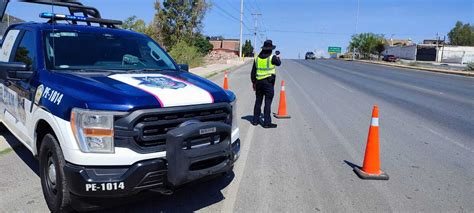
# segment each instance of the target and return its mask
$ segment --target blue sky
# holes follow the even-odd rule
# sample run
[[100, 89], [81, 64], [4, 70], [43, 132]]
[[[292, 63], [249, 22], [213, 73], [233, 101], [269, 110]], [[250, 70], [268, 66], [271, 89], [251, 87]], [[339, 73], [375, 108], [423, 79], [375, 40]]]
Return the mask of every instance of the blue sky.
[[[357, 6], [357, 0], [244, 0], [245, 7], [244, 14], [245, 18], [244, 39], [251, 39], [253, 44], [254, 20], [250, 13], [260, 13], [264, 14], [257, 20], [260, 29], [258, 47], [265, 38], [272, 39], [285, 58], [297, 58], [300, 53], [302, 57], [306, 51], [326, 52], [328, 46], [340, 46], [345, 51], [351, 35], [355, 33]], [[416, 42], [420, 42], [424, 39], [435, 38], [437, 33], [442, 37], [452, 28], [457, 20], [467, 23], [474, 23], [474, 0], [404, 0], [392, 1], [360, 0], [360, 10], [358, 32], [371, 32], [383, 34], [388, 38], [392, 37], [399, 39], [411, 39]], [[204, 35], [221, 35], [227, 38], [239, 38], [239, 20], [240, 0], [212, 0], [213, 6], [204, 19]], [[153, 4], [154, 0], [83, 0], [84, 4], [96, 6], [101, 12], [103, 17], [123, 20], [129, 16], [136, 15], [148, 22], [152, 20], [154, 12]], [[51, 7], [30, 5], [25, 3], [12, 2], [7, 10], [11, 14], [29, 21], [39, 21], [38, 14], [43, 11], [50, 11]], [[55, 11], [60, 12], [60, 8]]]

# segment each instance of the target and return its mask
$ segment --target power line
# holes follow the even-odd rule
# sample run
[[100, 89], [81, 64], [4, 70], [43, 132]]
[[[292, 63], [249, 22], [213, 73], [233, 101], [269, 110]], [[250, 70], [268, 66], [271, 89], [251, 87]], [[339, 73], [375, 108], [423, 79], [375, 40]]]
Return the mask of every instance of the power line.
[[[240, 22], [240, 19], [236, 17], [231, 13], [226, 10], [221, 6], [215, 2], [213, 2], [213, 5], [222, 12], [224, 13], [231, 18], [235, 20]], [[238, 14], [240, 14], [240, 13], [237, 9], [233, 8], [231, 4], [229, 3], [231, 2], [226, 1], [230, 7], [231, 6], [235, 11], [237, 11]], [[246, 27], [249, 31], [251, 29], [246, 25]], [[251, 21], [246, 17], [244, 18], [246, 18], [249, 23]]]
[[260, 12], [262, 11], [259, 6], [256, 0], [254, 0], [256, 9]]
[[254, 12], [258, 12], [252, 7], [253, 8], [249, 8], [251, 4], [244, 4], [244, 7], [249, 13], [250, 14]]
[[[240, 14], [240, 11], [234, 7], [229, 0], [225, 0], [226, 4], [230, 7], [231, 7], [233, 11], [234, 11], [238, 14]], [[243, 17], [245, 18], [247, 22], [251, 23], [251, 20], [246, 16]], [[249, 14], [251, 13], [250, 11]], [[214, 4], [216, 4], [215, 2]]]
[[218, 9], [229, 17], [237, 21], [239, 21], [239, 19], [234, 16], [230, 13], [221, 7], [216, 3], [214, 1], [213, 5]]
[[240, 13], [240, 11], [233, 6], [229, 0], [225, 0], [226, 4], [227, 2], [227, 5], [231, 6], [229, 7], [232, 8], [235, 12]]
[[[351, 32], [337, 32], [317, 31], [305, 31], [295, 30], [275, 29], [269, 29], [266, 31], [270, 32], [281, 33], [285, 33], [304, 34], [318, 34], [327, 35], [331, 35], [350, 36], [355, 34]], [[380, 35], [389, 35], [393, 34], [403, 36], [428, 36], [433, 34], [426, 34], [406, 33], [386, 32], [372, 32], [372, 33]]]
[[[263, 15], [261, 17], [261, 21], [260, 21], [262, 28], [266, 35], [267, 32], [267, 29]], [[262, 13], [262, 10], [259, 5], [257, 1], [258, 0], [254, 0], [255, 6], [255, 8], [258, 13]]]
[[[251, 14], [255, 11], [253, 11], [248, 8], [248, 4], [244, 4], [244, 9], [249, 13], [247, 14]], [[250, 22], [252, 21], [248, 19], [248, 16], [245, 16], [245, 17], [249, 23]]]
[[[213, 4], [218, 10], [219, 8], [219, 12], [220, 12], [224, 14], [229, 18], [234, 20], [240, 23], [240, 19], [234, 16], [226, 10], [224, 9], [216, 3], [214, 1]], [[252, 31], [244, 22], [243, 25], [248, 31]]]
[[243, 33], [243, 17], [244, 13], [243, 8], [243, 2], [244, 4], [243, 0], [240, 0], [240, 28], [239, 45], [239, 57], [242, 58], [242, 50], [243, 48], [242, 49]]
[[[255, 20], [255, 25], [254, 40], [254, 46], [256, 47], [257, 45], [257, 38], [258, 36], [260, 41], [260, 38], [258, 34], [258, 24], [257, 26], [258, 21], [257, 23], [258, 16], [260, 16], [263, 14], [259, 13], [253, 13], [250, 15], [254, 16]], [[254, 55], [256, 55], [256, 49], [255, 47], [254, 50]]]

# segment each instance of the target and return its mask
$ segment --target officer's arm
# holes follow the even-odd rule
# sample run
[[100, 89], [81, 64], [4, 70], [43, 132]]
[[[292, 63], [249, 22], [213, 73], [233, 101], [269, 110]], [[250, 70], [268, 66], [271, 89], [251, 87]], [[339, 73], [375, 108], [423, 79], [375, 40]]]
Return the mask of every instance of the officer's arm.
[[256, 67], [255, 60], [252, 67], [251, 75], [251, 79], [252, 83], [255, 83], [256, 81]]
[[279, 57], [275, 56], [273, 56], [272, 59], [272, 64], [276, 66], [280, 66], [281, 65], [281, 61]]

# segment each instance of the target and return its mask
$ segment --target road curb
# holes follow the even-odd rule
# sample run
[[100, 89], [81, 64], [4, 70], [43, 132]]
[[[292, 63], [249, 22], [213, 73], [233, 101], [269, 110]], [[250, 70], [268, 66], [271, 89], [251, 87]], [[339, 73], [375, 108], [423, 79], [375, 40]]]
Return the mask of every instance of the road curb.
[[[408, 69], [415, 70], [432, 72], [439, 73], [449, 74], [466, 76], [470, 77], [474, 77], [474, 72], [462, 71], [456, 71], [441, 69], [433, 68], [415, 67], [406, 65], [394, 64], [389, 64], [380, 62], [361, 60], [354, 60], [355, 62], [359, 62], [371, 64], [376, 64], [384, 66], [395, 67]], [[348, 61], [353, 61], [351, 60], [345, 60]]]
[[248, 64], [250, 62], [244, 62], [246, 63], [230, 66], [232, 67], [225, 68], [215, 71], [213, 71], [204, 75], [200, 76], [208, 79], [219, 74], [225, 72], [223, 71], [228, 71], [230, 72], [235, 70], [239, 68]]

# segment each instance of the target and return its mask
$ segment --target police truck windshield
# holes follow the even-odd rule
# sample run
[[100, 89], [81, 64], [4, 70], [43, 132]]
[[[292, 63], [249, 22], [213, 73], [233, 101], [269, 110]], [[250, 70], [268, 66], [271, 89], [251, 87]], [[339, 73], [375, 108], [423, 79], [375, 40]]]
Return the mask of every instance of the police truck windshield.
[[110, 34], [109, 33], [52, 31], [45, 31], [46, 61], [46, 67], [51, 70], [85, 71], [90, 70], [124, 70], [122, 71], [143, 69], [144, 70], [175, 70], [177, 69], [172, 60], [160, 47], [150, 39], [131, 34], [127, 36]]

